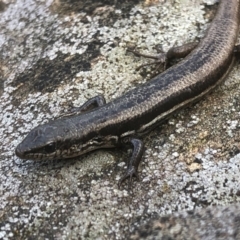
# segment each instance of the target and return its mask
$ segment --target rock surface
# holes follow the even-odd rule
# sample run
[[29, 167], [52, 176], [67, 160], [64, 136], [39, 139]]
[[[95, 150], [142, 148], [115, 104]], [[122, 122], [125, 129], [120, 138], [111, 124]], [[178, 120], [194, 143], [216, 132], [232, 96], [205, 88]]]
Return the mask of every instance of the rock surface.
[[[97, 1], [9, 0], [0, 0], [0, 129], [2, 146], [0, 152], [0, 239], [124, 239], [154, 216], [159, 216], [186, 211], [203, 212], [201, 224], [203, 229], [211, 219], [218, 219], [219, 210], [211, 210], [212, 218], [206, 210], [200, 210], [212, 205], [223, 205], [225, 210], [229, 204], [235, 204], [228, 209], [239, 209], [240, 191], [240, 146], [239, 142], [240, 90], [239, 78], [240, 68], [237, 64], [224, 83], [200, 102], [181, 111], [144, 138], [146, 149], [139, 171], [141, 180], [133, 183], [132, 189], [128, 190], [127, 183], [119, 190], [117, 184], [126, 167], [127, 153], [118, 149], [102, 150], [75, 159], [44, 162], [24, 161], [15, 156], [14, 149], [32, 128], [57, 116], [72, 106], [81, 106], [87, 99], [102, 93], [108, 101], [150, 79], [156, 72], [154, 66], [136, 71], [138, 66], [151, 60], [136, 57], [126, 51], [127, 46], [135, 45], [139, 51], [156, 54], [159, 48], [165, 51], [174, 45], [178, 45], [202, 38], [215, 12], [216, 6], [208, 5], [215, 1], [190, 0], [178, 1]], [[239, 215], [236, 211], [225, 222], [224, 228], [238, 234], [238, 222], [234, 225], [234, 219], [238, 219]], [[195, 219], [195, 215], [181, 214], [165, 218], [171, 221]], [[212, 236], [216, 236], [218, 225], [212, 224], [211, 230]], [[177, 230], [180, 240], [182, 232]]]

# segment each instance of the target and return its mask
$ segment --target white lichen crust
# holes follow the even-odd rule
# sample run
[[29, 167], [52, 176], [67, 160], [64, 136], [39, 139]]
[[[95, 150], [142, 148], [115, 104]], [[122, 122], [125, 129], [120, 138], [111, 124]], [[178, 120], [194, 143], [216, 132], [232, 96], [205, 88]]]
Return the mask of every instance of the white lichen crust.
[[[204, 4], [214, 1], [154, 1], [150, 4], [132, 6], [129, 12], [115, 6], [99, 6], [91, 13], [73, 10], [61, 15], [53, 4], [61, 4], [61, 1], [25, 0], [2, 0], [4, 8], [0, 15], [0, 75], [1, 79], [0, 88], [0, 133], [2, 141], [0, 164], [0, 212], [1, 218], [0, 239], [16, 238], [93, 239], [124, 239], [137, 226], [156, 213], [162, 216], [184, 210], [192, 210], [210, 205], [227, 205], [231, 203], [239, 204], [240, 196], [239, 177], [240, 167], [239, 140], [240, 92], [239, 79], [240, 67], [236, 66], [224, 83], [211, 94], [195, 105], [183, 110], [145, 137], [146, 150], [139, 172], [141, 180], [133, 183], [132, 189], [128, 191], [127, 185], [119, 190], [117, 184], [126, 166], [124, 162], [129, 156], [120, 150], [102, 150], [73, 160], [44, 162], [23, 161], [17, 158], [14, 153], [15, 147], [32, 128], [57, 116], [71, 105], [79, 106], [91, 97], [101, 94], [109, 101], [151, 78], [151, 68], [146, 69], [144, 78], [134, 69], [149, 61], [125, 52], [128, 45], [136, 45], [137, 49], [145, 53], [156, 53], [155, 45], [160, 45], [164, 51], [175, 45], [179, 45], [201, 38], [209, 24], [209, 20], [204, 18], [205, 11]], [[106, 25], [100, 24], [104, 17], [104, 9], [118, 18], [113, 24]], [[76, 62], [82, 59], [88, 63], [82, 67], [77, 66]], [[99, 53], [95, 56], [89, 49], [90, 44]], [[47, 75], [48, 70], [53, 74]]]

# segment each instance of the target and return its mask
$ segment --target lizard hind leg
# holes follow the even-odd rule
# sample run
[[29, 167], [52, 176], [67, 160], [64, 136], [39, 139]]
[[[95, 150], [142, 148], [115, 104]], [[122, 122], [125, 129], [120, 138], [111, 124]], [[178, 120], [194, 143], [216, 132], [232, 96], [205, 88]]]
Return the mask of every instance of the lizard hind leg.
[[198, 44], [197, 42], [191, 42], [177, 47], [172, 47], [165, 53], [163, 52], [157, 55], [144, 54], [137, 51], [133, 50], [130, 48], [127, 49], [127, 52], [128, 51], [139, 57], [150, 58], [155, 60], [155, 61], [148, 63], [140, 65], [136, 70], [138, 71], [139, 70], [143, 67], [156, 64], [162, 64], [164, 65], [163, 69], [166, 70], [168, 67], [169, 60], [170, 61], [174, 59], [178, 59], [186, 57], [189, 53], [191, 53], [193, 49], [195, 49]]

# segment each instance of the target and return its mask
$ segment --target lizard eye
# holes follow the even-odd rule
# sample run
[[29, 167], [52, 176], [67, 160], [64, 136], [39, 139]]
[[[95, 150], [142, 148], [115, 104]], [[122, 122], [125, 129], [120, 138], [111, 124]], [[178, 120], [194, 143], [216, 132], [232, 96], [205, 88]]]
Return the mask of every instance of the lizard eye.
[[51, 143], [47, 145], [44, 147], [44, 149], [46, 153], [53, 153], [56, 149], [56, 144], [55, 143]]
[[98, 143], [102, 143], [103, 141], [101, 137], [97, 137], [93, 139], [94, 141]]

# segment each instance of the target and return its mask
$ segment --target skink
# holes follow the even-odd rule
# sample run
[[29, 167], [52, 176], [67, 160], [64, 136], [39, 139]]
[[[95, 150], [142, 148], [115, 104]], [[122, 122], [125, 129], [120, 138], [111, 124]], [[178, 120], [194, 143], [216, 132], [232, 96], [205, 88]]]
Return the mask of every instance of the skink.
[[[121, 182], [129, 177], [138, 176], [137, 172], [143, 153], [143, 143], [140, 139], [142, 135], [150, 131], [164, 119], [180, 108], [192, 102], [197, 100], [210, 91], [224, 79], [233, 66], [234, 58], [234, 49], [238, 33], [240, 14], [240, 4], [239, 0], [222, 0], [219, 6], [215, 17], [205, 36], [194, 50], [182, 61], [158, 75], [148, 82], [126, 93], [120, 97], [106, 104], [103, 96], [98, 96], [89, 100], [82, 106], [76, 109], [68, 116], [48, 122], [33, 129], [17, 147], [15, 152], [17, 156], [23, 159], [44, 160], [58, 159], [75, 157], [100, 148], [108, 148], [117, 147], [123, 144], [129, 144], [133, 150], [131, 158], [128, 164], [127, 171], [120, 181]], [[166, 55], [168, 58], [174, 51], [174, 47]]]

